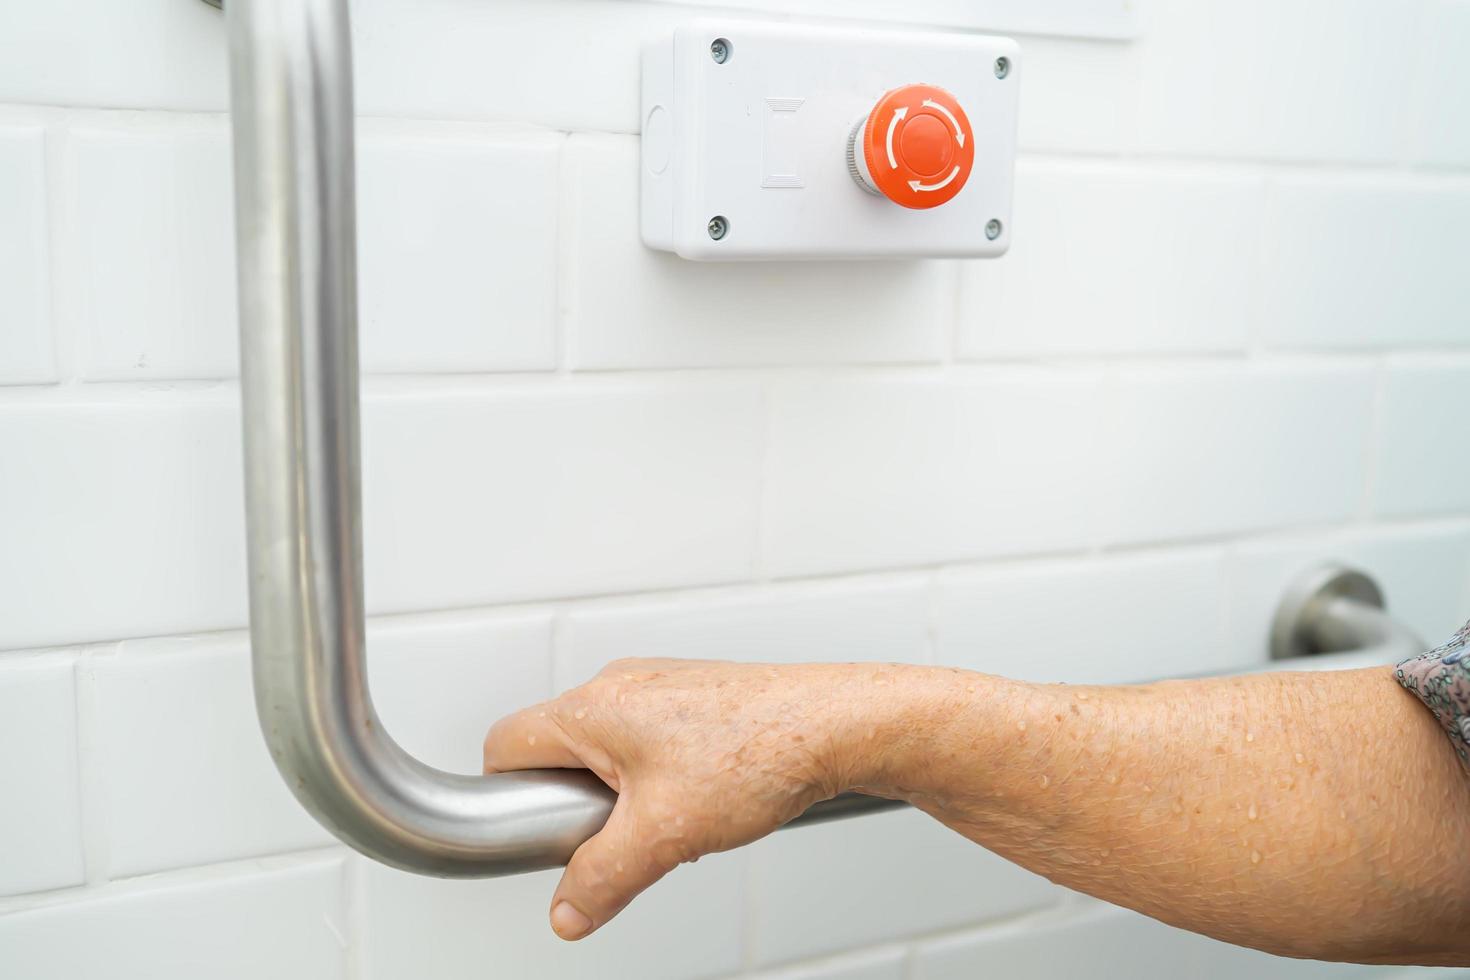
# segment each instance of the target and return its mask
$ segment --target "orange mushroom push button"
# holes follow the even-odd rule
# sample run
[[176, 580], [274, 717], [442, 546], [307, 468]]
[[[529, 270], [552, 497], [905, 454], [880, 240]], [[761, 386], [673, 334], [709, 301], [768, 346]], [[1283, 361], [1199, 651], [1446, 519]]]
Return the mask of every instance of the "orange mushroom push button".
[[910, 209], [928, 209], [944, 204], [956, 197], [967, 181], [974, 165], [974, 139], [970, 121], [954, 96], [937, 86], [918, 84], [900, 87], [885, 94], [867, 116], [857, 122], [848, 140], [848, 166], [855, 181], [866, 190]]

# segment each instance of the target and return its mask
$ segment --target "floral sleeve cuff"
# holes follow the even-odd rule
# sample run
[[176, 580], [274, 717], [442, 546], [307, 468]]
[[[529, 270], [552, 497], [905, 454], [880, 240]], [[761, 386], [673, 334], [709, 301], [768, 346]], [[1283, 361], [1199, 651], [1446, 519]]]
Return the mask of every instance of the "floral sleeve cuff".
[[1463, 764], [1470, 768], [1470, 624], [1467, 624], [1447, 643], [1418, 657], [1407, 660], [1397, 666], [1396, 675], [1400, 683], [1419, 697], [1431, 710], [1449, 735]]

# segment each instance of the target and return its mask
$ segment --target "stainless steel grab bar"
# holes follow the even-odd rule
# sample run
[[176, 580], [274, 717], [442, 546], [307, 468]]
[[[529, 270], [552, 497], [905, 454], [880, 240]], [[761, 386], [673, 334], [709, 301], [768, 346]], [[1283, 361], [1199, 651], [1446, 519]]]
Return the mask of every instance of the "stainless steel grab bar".
[[[257, 710], [273, 760], [301, 803], [339, 838], [371, 857], [403, 869], [447, 877], [487, 877], [561, 865], [605, 823], [615, 796], [590, 772], [563, 770], [474, 777], [439, 772], [410, 756], [383, 729], [372, 706], [365, 669], [361, 542], [352, 75], [347, 0], [231, 0], [226, 11], [230, 47], [245, 445], [251, 630]], [[896, 805], [873, 797], [840, 797], [811, 808], [801, 821], [829, 819]]]
[[[301, 803], [343, 841], [379, 861], [412, 871], [448, 877], [488, 877], [561, 865], [604, 824], [615, 798], [609, 789], [586, 771], [558, 770], [474, 777], [439, 772], [408, 755], [383, 729], [372, 706], [365, 670], [361, 540], [352, 75], [346, 0], [229, 0], [226, 13], [230, 38], [252, 649], [257, 711], [274, 762]], [[1368, 640], [1386, 663], [1418, 640], [1347, 593], [1300, 604], [1314, 642], [1334, 649]], [[819, 804], [792, 823], [821, 821], [897, 806], [891, 801], [848, 794]]]

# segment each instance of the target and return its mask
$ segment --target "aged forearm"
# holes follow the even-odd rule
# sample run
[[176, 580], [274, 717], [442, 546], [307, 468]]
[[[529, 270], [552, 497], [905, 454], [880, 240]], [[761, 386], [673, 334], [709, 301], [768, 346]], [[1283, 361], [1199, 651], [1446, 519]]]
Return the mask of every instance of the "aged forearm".
[[854, 767], [854, 780], [878, 792], [906, 798], [982, 845], [1063, 884], [1216, 938], [1288, 955], [1363, 961], [1470, 962], [1470, 876], [1462, 872], [1470, 852], [1470, 789], [1445, 736], [1420, 704], [1396, 685], [1389, 670], [1273, 675], [1114, 688], [1027, 685], [959, 671], [917, 669], [884, 677], [903, 693], [881, 727], [860, 734], [882, 748], [856, 755], [874, 762]]

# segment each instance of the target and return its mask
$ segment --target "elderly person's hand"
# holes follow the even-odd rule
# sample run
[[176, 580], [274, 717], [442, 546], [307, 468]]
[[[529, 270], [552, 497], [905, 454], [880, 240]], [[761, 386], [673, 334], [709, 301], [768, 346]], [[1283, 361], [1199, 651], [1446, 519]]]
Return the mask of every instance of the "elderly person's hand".
[[972, 840], [1061, 884], [1217, 938], [1286, 955], [1371, 962], [1470, 964], [1470, 788], [1456, 755], [1466, 744], [1455, 691], [1470, 690], [1470, 662], [1446, 648], [1401, 668], [1400, 679], [1425, 699], [1457, 741], [1453, 743], [1388, 668], [1171, 682], [1138, 687], [1037, 686], [949, 668], [872, 664], [781, 666], [684, 661], [620, 661], [586, 685], [495, 724], [485, 742], [485, 771], [565, 767], [590, 768], [620, 795], [609, 820], [572, 858], [552, 900], [552, 927], [565, 939], [587, 936], [677, 864], [754, 841], [822, 799], [850, 790], [907, 800]]
[[885, 688], [900, 676], [894, 668], [809, 665], [790, 667], [676, 660], [614, 662], [591, 681], [554, 700], [501, 720], [490, 732], [483, 747], [486, 773], [529, 768], [589, 768], [620, 795], [605, 829], [577, 850], [553, 899], [552, 925], [561, 937], [574, 940], [604, 924], [638, 894], [677, 865], [754, 841], [803, 812], [809, 805], [874, 779], [878, 725], [892, 718], [883, 708]]

